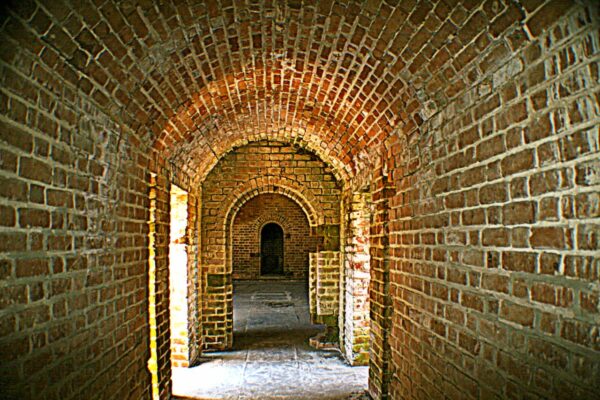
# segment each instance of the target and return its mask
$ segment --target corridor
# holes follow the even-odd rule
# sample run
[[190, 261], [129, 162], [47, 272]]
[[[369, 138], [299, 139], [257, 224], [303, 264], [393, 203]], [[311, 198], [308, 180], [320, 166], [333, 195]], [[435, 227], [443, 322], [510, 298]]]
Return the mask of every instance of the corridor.
[[[597, 0], [52, 0], [0, 1], [0, 400], [131, 400], [212, 399], [361, 399], [366, 389], [372, 400], [600, 399], [600, 8]], [[309, 339], [319, 332], [320, 323], [329, 338], [339, 336], [339, 352], [311, 350]]]
[[190, 368], [173, 368], [173, 393], [184, 398], [203, 399], [261, 400], [274, 399], [306, 400], [313, 399], [361, 399], [367, 387], [368, 367], [349, 367], [337, 351], [316, 350], [308, 345], [309, 338], [319, 333], [321, 327], [310, 323], [305, 282], [293, 281], [246, 281], [236, 283], [234, 289], [234, 351], [207, 353], [200, 365]]

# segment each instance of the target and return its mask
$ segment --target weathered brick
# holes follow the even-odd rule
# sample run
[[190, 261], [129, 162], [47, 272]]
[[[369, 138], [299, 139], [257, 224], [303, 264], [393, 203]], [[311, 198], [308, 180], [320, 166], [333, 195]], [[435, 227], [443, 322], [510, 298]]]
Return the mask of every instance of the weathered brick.
[[508, 276], [493, 274], [484, 274], [482, 277], [482, 287], [485, 289], [498, 292], [508, 293], [508, 286], [509, 280]]
[[559, 249], [566, 248], [569, 243], [570, 243], [569, 232], [563, 228], [559, 227], [536, 227], [531, 229], [531, 235], [530, 239], [531, 245], [535, 248], [550, 248]]
[[11, 178], [5, 178], [0, 176], [0, 195], [4, 198], [12, 200], [21, 201], [27, 201], [27, 189], [28, 191], [27, 183]]
[[0, 225], [3, 226], [11, 227], [15, 225], [16, 220], [16, 216], [15, 209], [9, 206], [0, 205]]
[[536, 257], [535, 253], [515, 252], [511, 251], [507, 251], [502, 253], [502, 265], [504, 269], [512, 271], [519, 271], [532, 273], [535, 271], [536, 261]]
[[22, 277], [40, 276], [44, 276], [49, 274], [49, 267], [47, 259], [23, 259], [17, 261], [16, 270], [16, 274], [17, 278]]
[[524, 224], [529, 224], [534, 222], [535, 212], [535, 207], [533, 202], [514, 202], [504, 206], [502, 210], [503, 217], [502, 218], [502, 222], [507, 225]]
[[504, 228], [494, 228], [492, 229], [484, 229], [482, 233], [482, 242], [484, 246], [509, 246], [509, 233], [508, 229]]
[[600, 249], [600, 224], [580, 224], [577, 228], [577, 248], [580, 249], [594, 251]]
[[538, 36], [551, 25], [557, 21], [570, 7], [569, 3], [559, 2], [552, 2], [547, 2], [547, 3], [535, 12], [531, 18], [527, 21], [527, 26], [534, 36]]
[[577, 184], [583, 186], [592, 186], [600, 184], [600, 161], [596, 160], [594, 160], [575, 166], [575, 179]]
[[539, 201], [537, 209], [538, 211], [538, 220], [555, 221], [559, 221], [559, 212], [558, 207], [559, 203], [557, 198], [545, 197]]
[[482, 204], [498, 203], [507, 201], [507, 194], [506, 185], [502, 183], [498, 183], [496, 184], [488, 185], [480, 188], [479, 193], [479, 199]]
[[529, 307], [524, 306], [514, 303], [503, 301], [500, 307], [500, 317], [504, 319], [518, 324], [524, 326], [529, 327], [533, 327], [534, 314], [533, 309]]
[[509, 156], [508, 156], [502, 160], [501, 164], [502, 172], [503, 176], [507, 176], [526, 170], [533, 169], [535, 160], [534, 158], [534, 154], [532, 150], [524, 150], [520, 152]]
[[597, 313], [600, 302], [598, 293], [590, 292], [585, 292], [581, 291], [579, 295], [579, 304], [582, 309], [588, 312], [593, 313]]
[[48, 228], [50, 225], [50, 214], [47, 210], [27, 208], [19, 209], [19, 225], [23, 228]]
[[52, 183], [52, 167], [48, 163], [32, 158], [22, 157], [19, 162], [20, 163], [19, 170], [19, 175], [24, 178], [42, 182], [47, 183]]
[[32, 134], [15, 125], [6, 123], [6, 122], [0, 120], [0, 141], [4, 142], [27, 153], [31, 152], [33, 148], [33, 138]]
[[461, 297], [461, 305], [462, 305], [468, 308], [483, 312], [483, 302], [480, 296], [476, 294], [472, 293], [462, 292]]
[[16, 172], [17, 168], [18, 156], [10, 150], [0, 148], [0, 169], [10, 172]]

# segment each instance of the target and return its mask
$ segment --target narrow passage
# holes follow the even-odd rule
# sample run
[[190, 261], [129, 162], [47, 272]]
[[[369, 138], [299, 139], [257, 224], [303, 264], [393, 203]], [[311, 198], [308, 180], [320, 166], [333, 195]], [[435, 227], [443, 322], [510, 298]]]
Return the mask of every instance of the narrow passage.
[[337, 351], [316, 350], [308, 345], [308, 339], [321, 331], [321, 327], [310, 323], [306, 286], [305, 282], [261, 281], [236, 282], [234, 290], [234, 351], [209, 353], [201, 365], [190, 368], [173, 368], [173, 391], [175, 395], [193, 399], [220, 399], [251, 400], [286, 399], [290, 400], [329, 399], [363, 399], [368, 377], [368, 367], [349, 367]]

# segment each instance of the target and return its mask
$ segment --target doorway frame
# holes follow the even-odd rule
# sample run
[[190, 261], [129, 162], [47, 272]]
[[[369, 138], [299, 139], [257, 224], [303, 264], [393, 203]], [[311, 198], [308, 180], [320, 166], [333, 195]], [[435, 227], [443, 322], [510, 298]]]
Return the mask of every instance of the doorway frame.
[[[282, 242], [281, 247], [281, 273], [270, 274], [283, 277], [285, 276], [285, 231], [282, 225], [276, 221], [272, 220], [264, 223], [259, 228], [257, 233], [259, 237], [259, 252], [260, 256], [259, 275], [261, 277], [269, 275], [263, 274], [263, 252], [262, 254], [263, 246], [263, 232], [266, 226], [272, 224], [277, 226], [281, 231], [281, 238]], [[307, 216], [307, 222], [309, 221]], [[299, 205], [296, 201], [295, 203]]]

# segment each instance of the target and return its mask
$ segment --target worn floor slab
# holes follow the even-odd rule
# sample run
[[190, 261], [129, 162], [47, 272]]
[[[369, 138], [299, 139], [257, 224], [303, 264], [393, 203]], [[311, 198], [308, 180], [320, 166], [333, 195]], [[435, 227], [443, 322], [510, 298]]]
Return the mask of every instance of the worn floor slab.
[[340, 354], [335, 351], [316, 350], [308, 346], [308, 339], [321, 331], [321, 327], [310, 324], [305, 283], [298, 282], [269, 281], [265, 282], [240, 282], [235, 284], [234, 303], [234, 351], [211, 353], [201, 365], [191, 368], [174, 368], [173, 373], [173, 393], [178, 396], [196, 399], [266, 400], [271, 399], [305, 400], [320, 399], [361, 399], [367, 386], [368, 367], [351, 367], [344, 362]]

